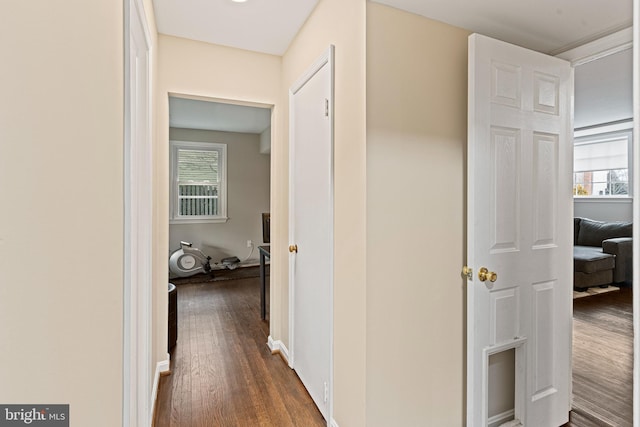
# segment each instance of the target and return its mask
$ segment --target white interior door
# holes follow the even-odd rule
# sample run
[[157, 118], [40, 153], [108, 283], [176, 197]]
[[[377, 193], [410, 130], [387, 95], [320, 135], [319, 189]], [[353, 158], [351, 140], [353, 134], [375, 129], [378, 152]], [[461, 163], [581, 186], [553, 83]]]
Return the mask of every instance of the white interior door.
[[[572, 119], [573, 71], [568, 62], [475, 34], [469, 40], [468, 219], [467, 274], [467, 384], [468, 426], [494, 426], [514, 418], [526, 427], [555, 427], [567, 422], [570, 409], [572, 316]], [[515, 362], [506, 365], [512, 372], [511, 408], [496, 414], [489, 413], [489, 400], [503, 393], [489, 394], [490, 381], [497, 378], [489, 367], [489, 359], [506, 351], [515, 356]], [[481, 275], [483, 266], [489, 272]], [[491, 384], [494, 390], [502, 384]]]
[[290, 90], [290, 236], [290, 308], [291, 312], [290, 325], [290, 362], [324, 417], [329, 421], [330, 407], [332, 336], [333, 241], [333, 155], [332, 130], [333, 48], [330, 48]]

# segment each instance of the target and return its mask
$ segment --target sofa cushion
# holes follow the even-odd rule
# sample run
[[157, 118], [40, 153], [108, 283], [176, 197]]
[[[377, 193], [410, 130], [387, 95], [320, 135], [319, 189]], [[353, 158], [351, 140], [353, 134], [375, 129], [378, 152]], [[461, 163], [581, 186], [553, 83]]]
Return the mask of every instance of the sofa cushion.
[[584, 288], [609, 284], [613, 282], [613, 270], [604, 270], [589, 274], [581, 272], [574, 272], [574, 288]]
[[628, 222], [603, 222], [582, 218], [579, 225], [577, 244], [581, 246], [592, 246], [601, 247], [604, 240], [612, 238], [627, 237], [632, 237], [632, 223]]
[[578, 217], [574, 217], [574, 243], [572, 244], [576, 245], [579, 243], [577, 243], [580, 227], [580, 223], [582, 219], [583, 218]]
[[574, 272], [580, 272], [588, 274], [604, 270], [612, 270], [615, 265], [615, 256], [607, 253], [603, 253], [601, 248], [597, 248], [589, 246], [574, 246]]

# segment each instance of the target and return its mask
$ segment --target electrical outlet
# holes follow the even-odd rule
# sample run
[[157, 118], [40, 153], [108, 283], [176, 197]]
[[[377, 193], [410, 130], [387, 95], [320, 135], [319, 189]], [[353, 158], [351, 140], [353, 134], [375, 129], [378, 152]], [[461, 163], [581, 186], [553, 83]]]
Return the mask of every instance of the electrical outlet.
[[254, 245], [253, 244], [252, 240], [247, 240], [247, 247], [250, 248]]

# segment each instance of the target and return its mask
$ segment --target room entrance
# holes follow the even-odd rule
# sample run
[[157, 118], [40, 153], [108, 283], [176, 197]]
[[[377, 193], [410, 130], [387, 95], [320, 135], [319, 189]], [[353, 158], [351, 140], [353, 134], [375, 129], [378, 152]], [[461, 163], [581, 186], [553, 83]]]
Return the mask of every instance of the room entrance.
[[633, 66], [630, 28], [564, 54], [574, 65], [575, 75], [574, 152], [573, 191], [574, 215], [573, 382], [572, 419], [577, 425], [586, 419], [606, 425], [631, 426], [633, 421], [633, 308], [632, 300], [633, 190], [633, 134], [632, 83]]

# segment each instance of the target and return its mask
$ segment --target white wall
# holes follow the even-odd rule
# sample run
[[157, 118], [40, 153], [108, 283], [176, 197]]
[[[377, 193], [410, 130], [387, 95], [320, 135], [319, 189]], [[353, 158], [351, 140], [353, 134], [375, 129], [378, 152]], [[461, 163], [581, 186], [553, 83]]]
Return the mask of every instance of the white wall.
[[575, 100], [574, 127], [579, 128], [632, 118], [632, 49], [624, 51], [575, 67]]
[[632, 221], [633, 215], [633, 199], [630, 198], [626, 199], [583, 199], [574, 198], [574, 216], [588, 218], [603, 221]]
[[270, 154], [271, 152], [271, 127], [269, 127], [263, 131], [260, 135], [260, 152], [263, 154]]
[[[169, 140], [184, 141], [211, 142], [227, 144], [227, 212], [229, 219], [226, 223], [172, 224], [169, 228], [169, 251], [179, 249], [181, 240], [190, 242], [213, 258], [211, 262], [219, 262], [223, 257], [236, 256], [243, 260], [250, 254], [246, 244], [247, 240], [252, 240], [256, 246], [262, 243], [262, 234], [261, 213], [270, 211], [270, 157], [260, 153], [260, 135], [256, 134], [236, 133], [170, 128]], [[257, 262], [259, 255], [256, 247], [251, 258]]]
[[465, 400], [465, 302], [464, 283], [460, 274], [465, 258], [465, 157], [467, 134], [467, 31], [369, 1], [367, 5], [367, 395], [367, 426], [464, 426]]
[[[632, 118], [632, 49], [624, 51], [575, 67], [575, 110], [574, 127], [578, 128], [595, 126]], [[626, 199], [574, 198], [574, 215], [604, 221], [632, 221], [633, 199]]]
[[110, 427], [122, 425], [123, 288], [123, 139], [124, 129], [123, 68], [123, 2], [106, 0], [53, 2], [46, 0], [7, 0], [0, 3], [0, 36], [2, 101], [0, 108], [0, 311], [0, 403], [69, 403], [72, 426]]

